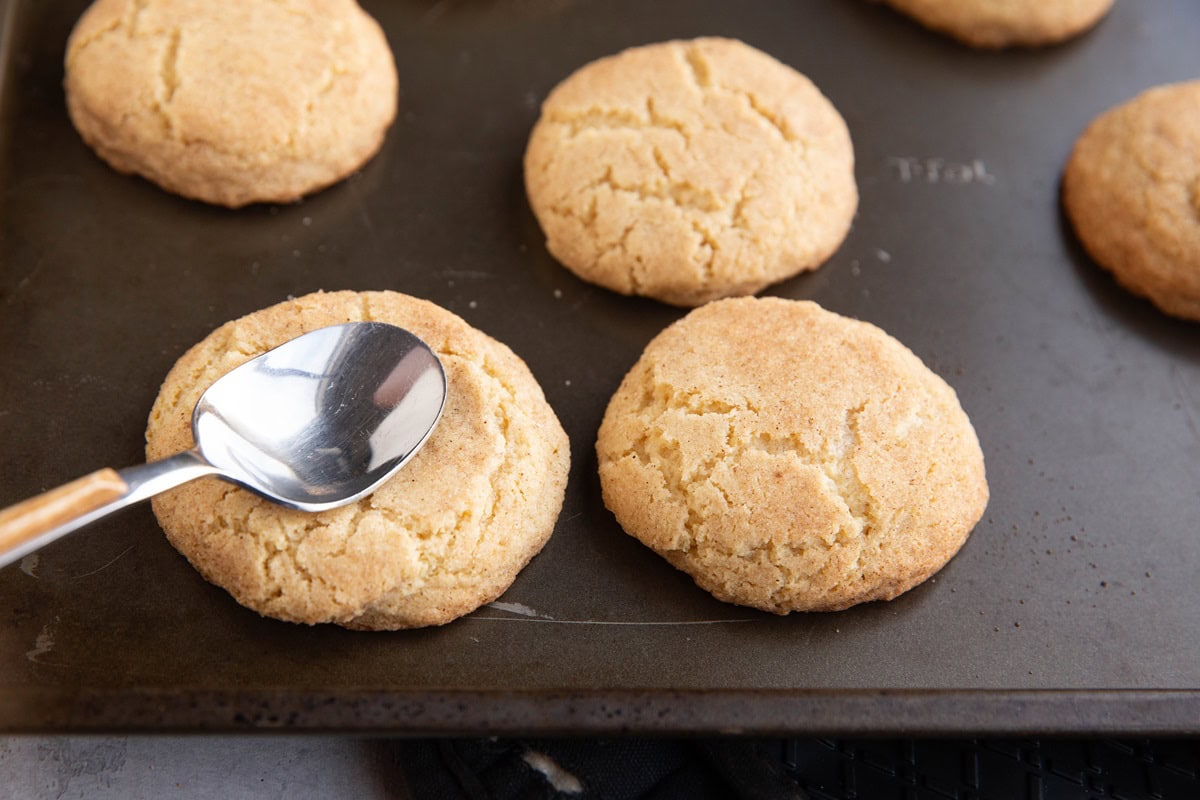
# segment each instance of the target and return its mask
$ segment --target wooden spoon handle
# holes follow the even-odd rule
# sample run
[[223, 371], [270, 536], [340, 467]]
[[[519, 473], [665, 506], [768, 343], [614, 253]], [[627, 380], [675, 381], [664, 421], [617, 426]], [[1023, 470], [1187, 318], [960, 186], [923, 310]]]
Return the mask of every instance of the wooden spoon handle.
[[18, 503], [0, 511], [0, 557], [64, 523], [100, 508], [125, 496], [130, 488], [116, 471], [110, 468], [104, 468], [81, 478]]

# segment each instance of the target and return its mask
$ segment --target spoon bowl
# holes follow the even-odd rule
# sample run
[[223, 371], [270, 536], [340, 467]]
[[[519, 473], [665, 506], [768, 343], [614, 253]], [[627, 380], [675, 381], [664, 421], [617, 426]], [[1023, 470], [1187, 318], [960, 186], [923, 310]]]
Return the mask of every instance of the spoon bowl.
[[291, 340], [243, 364], [216, 380], [199, 399], [192, 417], [194, 448], [155, 462], [118, 471], [107, 468], [0, 512], [0, 567], [110, 513], [196, 478], [212, 475], [236, 483], [280, 505], [312, 513], [348, 504], [375, 490], [416, 454], [434, 429], [444, 406], [448, 382], [439, 359], [425, 343], [405, 329], [379, 322], [354, 322], [318, 329]]

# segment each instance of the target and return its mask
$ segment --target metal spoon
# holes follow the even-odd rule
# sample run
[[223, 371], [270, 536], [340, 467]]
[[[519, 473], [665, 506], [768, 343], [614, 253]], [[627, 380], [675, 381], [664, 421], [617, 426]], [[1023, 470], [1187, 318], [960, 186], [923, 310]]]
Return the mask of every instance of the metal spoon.
[[203, 476], [215, 476], [237, 483], [280, 505], [305, 511], [319, 511], [344, 505], [370, 493], [404, 465], [425, 442], [440, 417], [448, 388], [440, 360], [425, 343], [403, 328], [376, 322], [355, 322], [323, 328], [300, 336], [232, 370], [210, 386], [197, 403], [192, 420], [195, 448], [164, 459], [118, 471], [107, 468], [0, 511], [0, 568], [69, 532], [136, 502]]

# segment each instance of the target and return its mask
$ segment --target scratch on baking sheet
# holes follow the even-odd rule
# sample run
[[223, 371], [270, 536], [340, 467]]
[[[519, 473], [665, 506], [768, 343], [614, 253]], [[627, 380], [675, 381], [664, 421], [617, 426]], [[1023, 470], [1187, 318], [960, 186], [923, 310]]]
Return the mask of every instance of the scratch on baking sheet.
[[541, 614], [533, 608], [523, 604], [495, 601], [487, 604], [487, 607], [497, 610], [519, 615], [525, 617], [549, 620], [553, 620], [553, 617]]
[[37, 571], [39, 563], [39, 556], [36, 552], [28, 555], [21, 559], [19, 567], [20, 571], [32, 578], [37, 578]]
[[107, 568], [134, 549], [135, 545], [131, 545], [109, 561], [103, 565], [91, 571], [78, 575], [72, 577], [71, 580], [76, 580], [96, 574]]
[[1200, 440], [1200, 421], [1197, 417], [1196, 403], [1188, 389], [1178, 365], [1172, 365], [1172, 380], [1177, 396], [1181, 402], [1189, 429], [1195, 438]]
[[55, 643], [54, 641], [55, 629], [59, 618], [56, 616], [53, 622], [44, 625], [35, 640], [33, 649], [27, 651], [25, 655], [28, 660], [35, 663], [39, 662], [41, 658], [52, 651]]
[[539, 622], [570, 625], [644, 626], [674, 626], [709, 625], [758, 621], [751, 618], [739, 619], [675, 621], [615, 621], [558, 619], [550, 615], [542, 613], [525, 604], [496, 601], [486, 604], [487, 608], [516, 615], [512, 617], [486, 616], [472, 616], [471, 619], [525, 622]]
[[[658, 621], [587, 620], [557, 619], [553, 617], [542, 615], [532, 617], [523, 615], [519, 616], [505, 617], [485, 615], [472, 615], [464, 619], [476, 620], [518, 622], [559, 624], [564, 625], [624, 626], [635, 627], [668, 627], [701, 626], [759, 622], [752, 618], [744, 618], [704, 620]], [[497, 605], [493, 603], [489, 607]]]
[[16, 285], [16, 292], [8, 298], [8, 304], [15, 302], [16, 295], [28, 288], [34, 279], [42, 269], [44, 262], [44, 258], [39, 258], [27, 275], [21, 278]]

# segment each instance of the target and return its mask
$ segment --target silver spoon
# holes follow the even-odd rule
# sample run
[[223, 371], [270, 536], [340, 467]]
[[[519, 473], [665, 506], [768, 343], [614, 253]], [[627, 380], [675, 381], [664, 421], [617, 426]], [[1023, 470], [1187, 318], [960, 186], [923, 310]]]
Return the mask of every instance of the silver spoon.
[[303, 511], [319, 511], [344, 505], [370, 493], [406, 463], [426, 441], [440, 416], [448, 389], [440, 360], [425, 343], [403, 328], [376, 322], [355, 322], [323, 328], [300, 336], [232, 370], [211, 385], [196, 404], [192, 420], [195, 448], [164, 459], [118, 471], [107, 468], [0, 511], [0, 568], [70, 532], [122, 508], [202, 476], [216, 476], [239, 484], [278, 504]]

